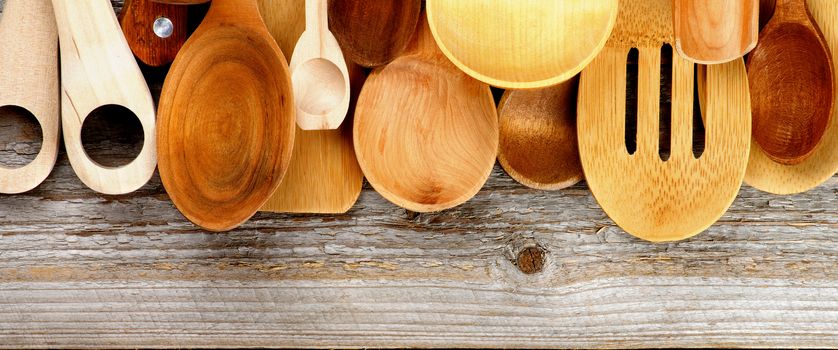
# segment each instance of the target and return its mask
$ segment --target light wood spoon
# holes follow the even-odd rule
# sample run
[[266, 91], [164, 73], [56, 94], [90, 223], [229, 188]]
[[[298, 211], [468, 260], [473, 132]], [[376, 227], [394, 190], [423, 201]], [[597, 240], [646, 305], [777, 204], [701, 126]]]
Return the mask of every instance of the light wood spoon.
[[[620, 15], [609, 43], [599, 56], [583, 71], [580, 81], [577, 125], [580, 154], [586, 180], [596, 200], [615, 223], [631, 234], [649, 241], [670, 241], [684, 239], [705, 230], [721, 217], [736, 197], [745, 173], [748, 158], [751, 130], [747, 75], [742, 59], [699, 69], [699, 75], [706, 75], [706, 105], [704, 109], [706, 149], [697, 159], [693, 152], [693, 107], [695, 64], [672, 54], [672, 79], [670, 156], [665, 162], [660, 155], [661, 83], [661, 61], [670, 59], [662, 57], [661, 46], [674, 42], [671, 0], [621, 0]], [[633, 47], [639, 51], [638, 73], [636, 150], [631, 155], [627, 148], [626, 135], [627, 57]]]
[[0, 107], [15, 106], [25, 109], [37, 119], [41, 127], [43, 140], [40, 152], [31, 163], [19, 168], [0, 167], [0, 193], [15, 194], [28, 191], [38, 186], [51, 172], [57, 159], [60, 121], [59, 107], [58, 54], [58, 35], [51, 0], [6, 0], [4, 10], [0, 22], [0, 40], [3, 44], [3, 48], [0, 52], [0, 65], [4, 70], [0, 77]]
[[511, 89], [535, 88], [550, 86], [569, 79], [581, 71], [597, 54], [604, 46], [614, 25], [618, 9], [618, 0], [564, 0], [558, 1], [528, 0], [427, 0], [426, 5], [428, 18], [433, 35], [443, 53], [458, 67], [473, 77], [494, 86]]
[[119, 16], [119, 20], [123, 33], [136, 57], [146, 65], [157, 67], [171, 63], [187, 38], [187, 7], [177, 5], [158, 3], [151, 0], [126, 0], [122, 11]]
[[460, 71], [446, 59], [434, 43], [423, 15], [415, 36], [404, 55], [372, 72], [360, 95], [355, 113], [354, 136], [355, 150], [362, 169], [371, 185], [385, 198], [406, 209], [418, 212], [432, 212], [454, 207], [472, 198], [480, 189], [488, 178], [495, 163], [498, 141], [498, 120], [490, 88]]
[[759, 0], [674, 0], [674, 12], [675, 48], [686, 59], [702, 64], [716, 64], [728, 62], [742, 57], [749, 52], [756, 46], [759, 32]]
[[350, 103], [350, 82], [347, 66], [338, 42], [328, 28], [327, 7], [327, 0], [306, 0], [306, 29], [300, 38], [294, 50], [290, 64], [296, 104], [297, 124], [304, 130], [322, 130], [339, 128], [345, 117]]
[[[154, 173], [156, 162], [155, 111], [151, 94], [143, 76], [121, 31], [110, 2], [106, 0], [92, 0], [80, 2], [73, 0], [52, 0], [59, 31], [60, 46], [62, 100], [62, 124], [65, 147], [71, 164], [79, 178], [91, 189], [106, 194], [122, 194], [134, 191], [144, 185]], [[135, 114], [142, 126], [143, 134], [143, 146], [137, 157], [129, 164], [119, 167], [106, 167], [95, 162], [86, 154], [82, 144], [81, 131], [84, 121], [95, 109], [108, 105], [123, 106]]]
[[788, 165], [800, 163], [812, 154], [823, 137], [832, 115], [835, 97], [835, 83], [832, 57], [823, 35], [808, 13], [804, 0], [777, 0], [773, 17], [760, 34], [759, 44], [749, 56], [748, 72], [753, 109], [753, 136], [760, 149], [772, 160]]
[[422, 0], [378, 1], [356, 0], [331, 0], [329, 4], [329, 26], [349, 59], [362, 66], [371, 67], [381, 66], [390, 62], [400, 55], [407, 46], [417, 26], [422, 6]]
[[546, 190], [557, 190], [571, 186], [582, 180], [583, 173], [579, 156], [576, 128], [576, 106], [578, 86], [578, 76], [553, 87], [533, 90], [507, 90], [502, 97], [498, 109], [500, 129], [500, 145], [497, 159], [509, 175], [519, 182], [531, 188]]
[[162, 181], [174, 204], [189, 220], [208, 230], [223, 231], [234, 228], [246, 221], [264, 204], [279, 185], [289, 165], [294, 138], [294, 109], [290, 76], [283, 56], [261, 19], [255, 0], [214, 0], [203, 22], [182, 48], [173, 64], [161, 94], [158, 120], [159, 168]]

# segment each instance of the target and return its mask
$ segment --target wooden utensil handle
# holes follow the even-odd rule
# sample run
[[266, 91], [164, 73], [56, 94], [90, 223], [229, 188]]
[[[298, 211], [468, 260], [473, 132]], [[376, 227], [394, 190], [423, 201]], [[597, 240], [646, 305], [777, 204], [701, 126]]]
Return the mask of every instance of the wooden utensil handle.
[[785, 21], [804, 18], [808, 19], [809, 16], [806, 7], [805, 0], [776, 0], [774, 12], [772, 19], [777, 18], [776, 19]]
[[328, 31], [328, 4], [327, 0], [306, 0], [306, 31], [319, 35], [322, 32]]
[[161, 66], [172, 62], [187, 38], [187, 6], [158, 3], [148, 0], [127, 0], [119, 19], [124, 35], [136, 57], [149, 66]]

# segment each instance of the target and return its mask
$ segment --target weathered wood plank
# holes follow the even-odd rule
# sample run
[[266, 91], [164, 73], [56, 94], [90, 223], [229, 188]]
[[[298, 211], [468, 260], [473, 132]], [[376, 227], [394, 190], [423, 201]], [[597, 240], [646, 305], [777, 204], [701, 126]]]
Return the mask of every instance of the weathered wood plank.
[[[478, 197], [462, 206], [442, 213], [416, 214], [397, 208], [366, 186], [357, 205], [347, 215], [327, 216], [260, 214], [235, 232], [221, 234], [202, 232], [183, 219], [170, 203], [157, 177], [135, 194], [105, 197], [89, 190], [76, 178], [63, 152], [54, 172], [42, 186], [28, 194], [0, 197], [0, 347], [206, 347], [229, 346], [332, 347], [430, 346], [447, 347], [678, 347], [721, 346], [838, 347], [838, 176], [814, 191], [794, 196], [772, 196], [745, 186], [730, 211], [707, 232], [682, 243], [648, 244], [625, 234], [606, 217], [583, 184], [555, 193], [533, 191], [516, 184], [498, 167]], [[38, 150], [37, 127], [0, 111], [0, 162], [19, 165]], [[89, 152], [110, 160], [125, 159], [139, 138], [126, 131], [111, 139], [97, 133], [106, 127], [93, 126]], [[518, 252], [533, 245], [545, 253], [543, 271], [524, 275], [515, 264]], [[149, 72], [150, 80], [159, 87], [160, 73]], [[116, 129], [130, 124], [117, 122]]]

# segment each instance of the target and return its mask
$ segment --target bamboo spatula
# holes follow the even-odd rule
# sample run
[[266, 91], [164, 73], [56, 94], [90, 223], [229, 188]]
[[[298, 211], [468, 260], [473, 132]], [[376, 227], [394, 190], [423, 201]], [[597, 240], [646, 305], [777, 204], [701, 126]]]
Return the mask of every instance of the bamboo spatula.
[[[706, 130], [706, 148], [697, 160], [693, 152], [693, 123], [694, 65], [677, 55], [672, 56], [671, 153], [666, 161], [662, 160], [659, 149], [661, 46], [673, 43], [671, 0], [626, 0], [621, 2], [620, 13], [612, 36], [602, 53], [583, 71], [580, 82], [577, 126], [581, 160], [587, 181], [598, 203], [617, 224], [633, 235], [651, 241], [669, 241], [687, 238], [707, 229], [727, 210], [739, 190], [747, 163], [750, 141], [750, 110], [747, 77], [742, 59], [701, 69], [698, 74], [706, 74], [708, 96], [705, 108]], [[630, 155], [626, 142], [626, 97], [627, 57], [632, 47], [639, 50], [636, 151]]]

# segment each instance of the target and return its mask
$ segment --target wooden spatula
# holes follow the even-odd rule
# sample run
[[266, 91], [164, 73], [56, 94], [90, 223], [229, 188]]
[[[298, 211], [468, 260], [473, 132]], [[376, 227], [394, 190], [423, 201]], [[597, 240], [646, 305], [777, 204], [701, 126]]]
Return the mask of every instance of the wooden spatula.
[[23, 108], [30, 112], [40, 123], [43, 140], [40, 152], [32, 162], [20, 168], [0, 167], [0, 192], [10, 194], [26, 192], [36, 187], [50, 174], [56, 161], [58, 150], [60, 119], [59, 111], [58, 54], [58, 35], [51, 0], [6, 0], [4, 11], [0, 20], [0, 40], [4, 48], [0, 51], [0, 66], [4, 70], [0, 75], [0, 107], [15, 106]]
[[715, 64], [728, 62], [742, 57], [756, 46], [759, 32], [759, 0], [674, 0], [674, 14], [675, 48], [686, 59], [703, 64]]
[[[706, 74], [707, 92], [705, 111], [706, 129], [706, 149], [697, 159], [693, 152], [693, 105], [695, 65], [677, 55], [672, 56], [671, 153], [665, 162], [660, 155], [659, 126], [661, 107], [661, 60], [670, 61], [670, 57], [661, 57], [661, 46], [673, 43], [671, 0], [626, 0], [621, 2], [620, 14], [612, 36], [602, 53], [583, 71], [580, 83], [577, 127], [581, 159], [586, 179], [598, 203], [617, 224], [633, 235], [651, 241], [669, 241], [687, 238], [704, 230], [720, 218], [735, 198], [741, 184], [748, 158], [750, 134], [750, 109], [747, 78], [743, 61], [739, 60], [700, 69], [698, 74]], [[627, 57], [633, 47], [639, 51], [638, 74], [636, 151], [630, 155], [626, 141], [626, 119]]]
[[[79, 178], [91, 189], [107, 194], [124, 194], [138, 189], [150, 179], [155, 169], [157, 157], [156, 150], [155, 117], [154, 103], [150, 91], [119, 26], [111, 4], [108, 0], [52, 0], [59, 31], [60, 44], [62, 99], [62, 124], [65, 146], [72, 166]], [[96, 109], [107, 105], [117, 105], [125, 107], [136, 115], [143, 129], [143, 146], [138, 156], [129, 164], [119, 167], [105, 167], [95, 162], [85, 153], [81, 138], [81, 128], [88, 115]]]

